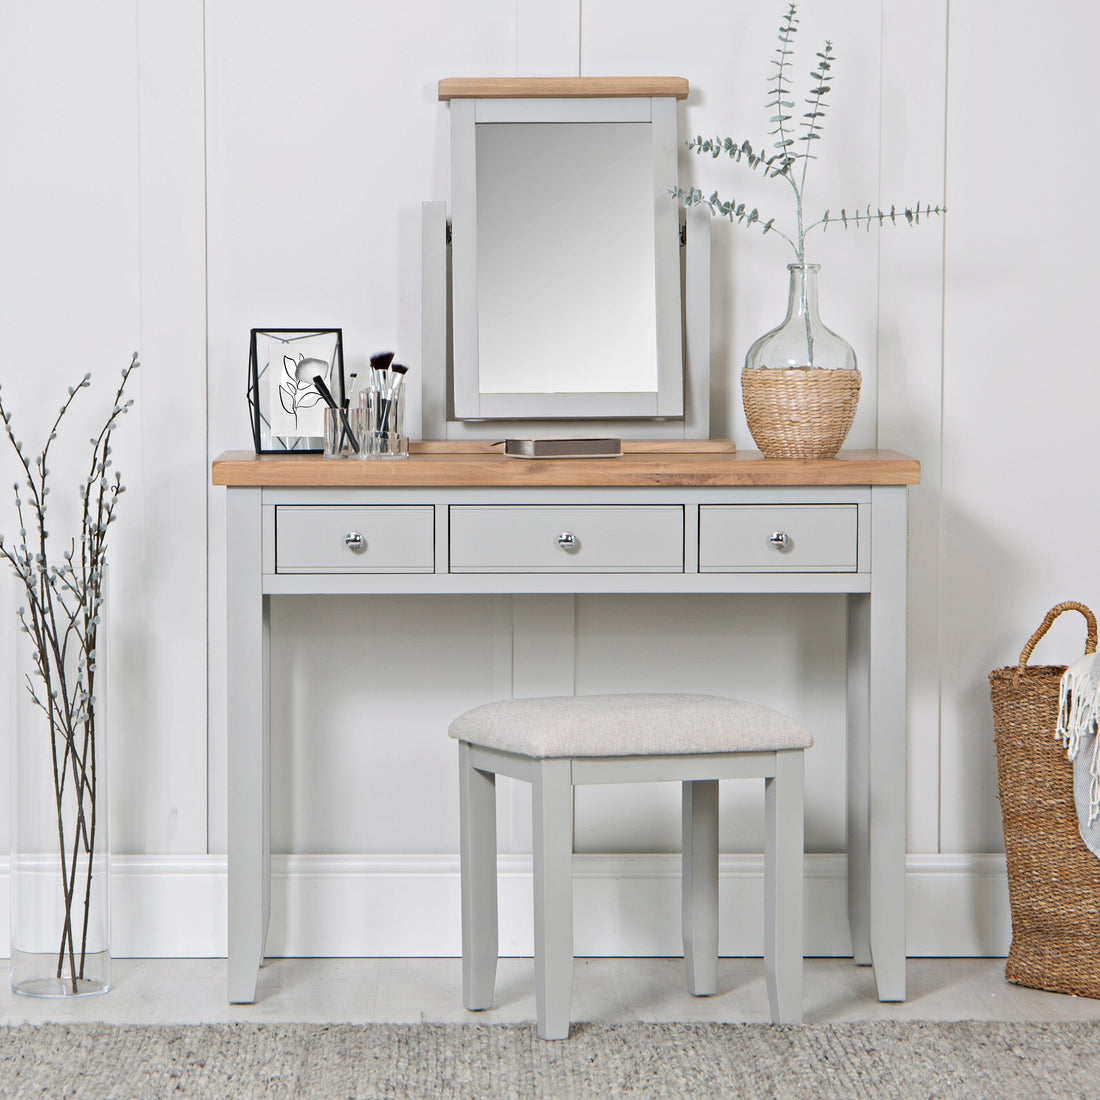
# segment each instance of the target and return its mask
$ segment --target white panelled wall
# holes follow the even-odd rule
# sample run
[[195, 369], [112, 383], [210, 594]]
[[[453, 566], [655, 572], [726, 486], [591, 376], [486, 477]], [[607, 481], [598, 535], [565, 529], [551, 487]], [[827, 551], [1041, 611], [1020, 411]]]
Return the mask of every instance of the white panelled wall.
[[[224, 491], [209, 487], [209, 460], [225, 449], [250, 447], [244, 378], [250, 327], [342, 326], [349, 371], [386, 347], [419, 369], [420, 202], [448, 199], [449, 114], [434, 93], [439, 77], [493, 75], [683, 75], [692, 82], [680, 132], [766, 140], [766, 86], [783, 0], [493, 0], [269, 4], [261, 0], [23, 1], [0, 6], [0, 356], [0, 382], [28, 443], [37, 440], [68, 386], [90, 369], [97, 411], [135, 347], [144, 361], [115, 456], [129, 487], [112, 547], [112, 788], [115, 948], [119, 954], [214, 955], [225, 951]], [[865, 385], [851, 445], [895, 447], [922, 460], [923, 482], [911, 495], [909, 938], [911, 954], [1001, 953], [1007, 948], [1007, 910], [986, 672], [1013, 659], [1049, 606], [1068, 597], [1100, 606], [1092, 443], [1100, 376], [1076, 341], [1089, 331], [1097, 273], [1088, 83], [1100, 9], [1079, 0], [1052, 9], [1033, 3], [812, 0], [800, 15], [797, 91], [827, 36], [837, 52], [830, 113], [808, 187], [810, 211], [946, 200], [951, 213], [916, 230], [837, 231], [810, 239], [822, 272], [822, 316], [856, 345]], [[273, 807], [276, 866], [270, 952], [294, 954], [452, 954], [458, 952], [456, 763], [445, 725], [459, 709], [513, 692], [690, 690], [743, 694], [795, 714], [818, 735], [807, 765], [808, 949], [844, 954], [843, 605], [841, 597], [581, 597], [534, 603], [503, 597], [285, 598], [274, 603]], [[580, 953], [677, 953], [678, 793], [668, 787], [584, 789], [577, 797], [577, 948]], [[748, 343], [783, 316], [788, 252], [778, 237], [714, 225], [712, 431], [750, 449], [737, 380]], [[722, 810], [725, 952], [759, 951], [759, 791], [728, 786]], [[530, 951], [527, 790], [501, 780], [502, 948]], [[783, 221], [791, 208], [785, 187], [683, 151], [680, 183], [728, 192]], [[1081, 652], [1081, 626], [1060, 623], [1037, 657], [1062, 662]], [[0, 451], [0, 485], [13, 481], [13, 456]], [[78, 480], [57, 462], [57, 495]], [[0, 530], [12, 530], [11, 502], [0, 500]]]

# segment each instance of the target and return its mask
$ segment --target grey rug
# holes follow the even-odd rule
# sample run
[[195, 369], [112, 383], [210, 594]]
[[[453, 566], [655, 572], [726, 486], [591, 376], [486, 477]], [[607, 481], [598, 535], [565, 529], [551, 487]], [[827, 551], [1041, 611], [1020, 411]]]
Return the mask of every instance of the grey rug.
[[1090, 1023], [888, 1023], [790, 1027], [710, 1024], [574, 1025], [570, 1041], [540, 1042], [531, 1026], [234, 1024], [177, 1026], [25, 1025], [0, 1029], [0, 1095], [6, 1098], [72, 1097], [82, 1100], [156, 1100], [160, 1098], [319, 1098], [345, 1100], [381, 1097], [578, 1098], [845, 1098], [1096, 1098], [1100, 1095], [1100, 1028]]

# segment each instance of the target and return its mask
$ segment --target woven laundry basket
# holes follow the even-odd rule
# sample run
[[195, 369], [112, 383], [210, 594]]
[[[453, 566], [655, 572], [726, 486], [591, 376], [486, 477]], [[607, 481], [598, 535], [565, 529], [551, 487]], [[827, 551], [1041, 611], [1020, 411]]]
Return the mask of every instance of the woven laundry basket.
[[1066, 666], [1026, 666], [1035, 647], [1062, 611], [1078, 610], [1087, 621], [1086, 654], [1097, 649], [1097, 621], [1090, 609], [1076, 601], [1055, 605], [1023, 649], [1017, 666], [997, 669], [989, 674], [1012, 923], [1012, 943], [1005, 970], [1006, 980], [1029, 987], [1100, 998], [1100, 861], [1081, 840], [1075, 803], [1073, 766], [1056, 734], [1060, 681]]

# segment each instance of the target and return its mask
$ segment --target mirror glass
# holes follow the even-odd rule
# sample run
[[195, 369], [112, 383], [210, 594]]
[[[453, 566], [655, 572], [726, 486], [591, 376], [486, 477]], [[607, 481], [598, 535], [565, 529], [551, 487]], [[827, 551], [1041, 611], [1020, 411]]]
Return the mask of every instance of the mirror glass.
[[651, 125], [638, 122], [493, 123], [476, 125], [476, 252], [478, 387], [482, 394], [653, 393], [659, 388], [654, 241], [653, 139]]

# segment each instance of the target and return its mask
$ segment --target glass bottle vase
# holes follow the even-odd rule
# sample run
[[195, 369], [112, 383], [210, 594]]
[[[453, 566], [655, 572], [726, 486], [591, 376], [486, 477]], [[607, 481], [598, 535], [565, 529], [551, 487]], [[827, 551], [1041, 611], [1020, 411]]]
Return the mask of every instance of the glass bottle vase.
[[824, 325], [819, 316], [818, 293], [819, 264], [789, 264], [789, 293], [787, 315], [781, 324], [756, 340], [749, 349], [742, 374], [742, 396], [750, 432], [766, 458], [819, 458], [834, 457], [851, 428], [858, 404], [860, 377], [852, 345]]
[[23, 583], [13, 578], [10, 620], [14, 625], [10, 729], [10, 865], [11, 923], [10, 978], [13, 991], [24, 995], [67, 998], [107, 992], [110, 985], [110, 904], [107, 742], [108, 627], [105, 598], [96, 608], [78, 611], [79, 630], [68, 633], [63, 651], [48, 644]]

